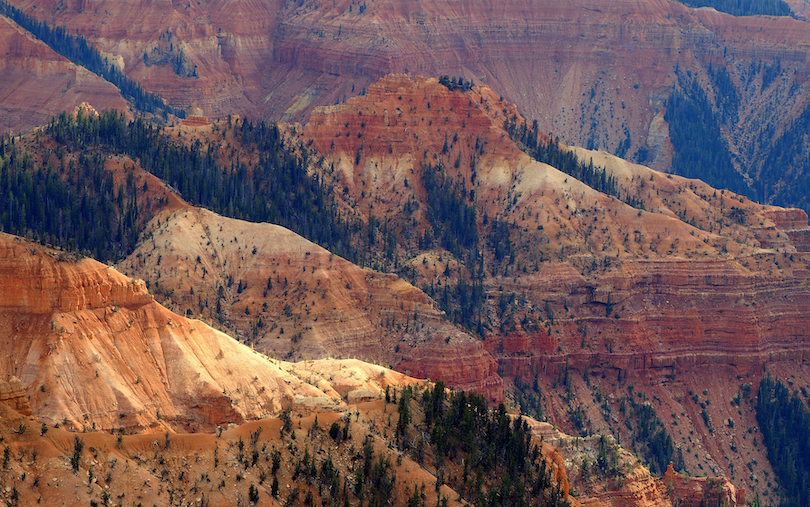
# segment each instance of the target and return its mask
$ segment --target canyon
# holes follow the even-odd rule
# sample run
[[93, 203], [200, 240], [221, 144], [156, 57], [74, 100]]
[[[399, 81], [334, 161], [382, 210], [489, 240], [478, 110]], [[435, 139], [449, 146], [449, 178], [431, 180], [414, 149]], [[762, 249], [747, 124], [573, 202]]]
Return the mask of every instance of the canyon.
[[[587, 0], [566, 3], [517, 1], [467, 4], [426, 1], [403, 3], [395, 0], [319, 2], [210, 2], [175, 6], [142, 2], [125, 6], [113, 0], [68, 2], [16, 0], [12, 3], [26, 14], [85, 36], [130, 77], [189, 112], [219, 119], [233, 113], [257, 119], [307, 120], [314, 107], [338, 103], [361, 93], [385, 74], [451, 75], [489, 86], [518, 106], [524, 117], [537, 120], [541, 131], [554, 133], [570, 144], [605, 150], [663, 171], [671, 168], [673, 149], [666, 112], [670, 95], [676, 90], [691, 90], [693, 82], [722, 115], [723, 140], [733, 158], [734, 170], [756, 181], [767, 168], [760, 165], [807, 107], [806, 88], [807, 65], [801, 49], [810, 39], [810, 27], [800, 19], [757, 16], [734, 17], [708, 8], [692, 9], [676, 2], [641, 3], [631, 0], [595, 5]], [[793, 5], [800, 17], [803, 8]]]
[[[754, 412], [756, 386], [767, 373], [786, 380], [794, 390], [810, 388], [808, 328], [810, 316], [810, 228], [806, 211], [763, 204], [695, 179], [670, 174], [677, 152], [666, 115], [673, 90], [700, 89], [718, 115], [734, 168], [753, 189], [780, 137], [803, 121], [807, 67], [801, 48], [810, 40], [809, 26], [800, 19], [732, 16], [670, 2], [566, 3], [535, 2], [477, 3], [320, 1], [172, 4], [14, 0], [25, 13], [84, 35], [129, 76], [191, 114], [210, 117], [181, 123], [170, 118], [164, 131], [183, 146], [211, 146], [223, 167], [244, 162], [249, 175], [262, 155], [235, 134], [246, 120], [282, 119], [281, 131], [291, 149], [311, 152], [309, 172], [326, 185], [342, 217], [353, 222], [355, 246], [366, 254], [355, 264], [282, 226], [238, 220], [197, 207], [123, 153], [103, 153], [117, 187], [134, 176], [140, 220], [137, 247], [123, 259], [102, 263], [4, 234], [0, 238], [0, 333], [10, 351], [0, 366], [0, 399], [15, 452], [38, 448], [56, 464], [70, 453], [70, 431], [89, 431], [109, 463], [134, 458], [154, 437], [133, 434], [122, 441], [92, 431], [207, 433], [204, 443], [187, 440], [209, 466], [218, 448], [211, 433], [220, 428], [248, 438], [259, 423], [275, 431], [285, 413], [298, 413], [298, 421], [339, 420], [362, 403], [365, 422], [354, 434], [378, 433], [388, 408], [381, 394], [430, 378], [543, 419], [533, 427], [566, 490], [573, 505], [672, 505], [674, 497], [695, 506], [709, 496], [735, 504], [779, 494]], [[62, 58], [7, 19], [0, 17], [0, 43], [6, 54], [0, 79], [3, 129], [23, 131], [78, 105], [84, 114], [129, 107], [113, 86]], [[647, 406], [661, 420], [685, 471], [728, 479], [686, 478], [643, 457], [648, 448], [632, 425]], [[579, 474], [584, 457], [594, 464], [602, 434], [622, 444], [623, 484]], [[78, 160], [41, 132], [15, 138], [42, 163]], [[601, 191], [560, 170], [570, 154], [595, 173]], [[719, 73], [726, 72], [739, 103], [726, 107]], [[419, 481], [438, 484], [438, 471], [421, 470], [404, 455]], [[538, 161], [531, 142], [547, 143], [555, 160]], [[46, 442], [27, 435], [40, 422], [53, 428]], [[790, 181], [783, 179], [760, 199], [771, 202]], [[471, 87], [424, 76], [462, 76]], [[88, 485], [84, 505], [104, 489]], [[247, 496], [247, 481], [236, 480], [238, 495]], [[57, 483], [82, 488], [66, 473]], [[23, 419], [30, 431], [11, 435]], [[157, 477], [141, 470], [133, 482]], [[141, 493], [154, 501], [163, 488]], [[35, 469], [21, 461], [15, 472]], [[41, 494], [29, 486], [25, 499]]]
[[[0, 238], [4, 334], [17, 352], [3, 361], [4, 377], [14, 372], [22, 376], [0, 384], [0, 428], [4, 449], [0, 495], [7, 502], [75, 505], [131, 499], [161, 503], [180, 499], [210, 505], [232, 505], [254, 495], [272, 504], [281, 496], [290, 504], [300, 494], [326, 494], [300, 475], [300, 463], [335, 467], [328, 473], [358, 477], [355, 461], [363, 459], [351, 443], [363, 442], [363, 452], [382, 455], [392, 468], [394, 496], [407, 497], [419, 483], [436, 484], [421, 491], [428, 502], [445, 498], [447, 505], [461, 505], [459, 492], [443, 482], [444, 472], [415, 460], [413, 453], [391, 443], [392, 420], [403, 407], [387, 399], [405, 396], [406, 389], [424, 389], [429, 384], [378, 366], [354, 360], [311, 360], [289, 363], [264, 357], [197, 321], [190, 321], [155, 303], [140, 280], [128, 279], [108, 266], [4, 234]], [[581, 441], [552, 428], [551, 424], [528, 420], [531, 439], [570, 505], [631, 505], [646, 506], [695, 505], [718, 490], [727, 492], [728, 505], [743, 505], [744, 499], [727, 480], [690, 480], [671, 471], [662, 479], [653, 479], [636, 457], [611, 443], [620, 457], [621, 481], [599, 478], [569, 480], [568, 474], [585, 455], [596, 456], [598, 436]], [[602, 493], [577, 498], [569, 495], [570, 484], [590, 485]], [[424, 402], [411, 402], [417, 423], [425, 425]], [[325, 485], [335, 499], [340, 494], [334, 483]], [[665, 484], [674, 478], [678, 487], [669, 493]], [[462, 471], [448, 462], [449, 471], [460, 475]], [[50, 332], [38, 328], [50, 321]], [[115, 407], [111, 417], [103, 408]]]
[[[318, 151], [315, 171], [335, 189], [339, 206], [360, 219], [364, 228], [373, 222], [396, 236], [393, 259], [372, 255], [376, 270], [362, 269], [277, 226], [240, 222], [185, 205], [160, 212], [150, 221], [138, 250], [117, 265], [122, 272], [146, 280], [162, 304], [230, 332], [256, 349], [282, 359], [354, 357], [390, 365], [404, 373], [439, 380], [518, 405], [525, 391], [538, 400], [539, 416], [573, 434], [613, 434], [623, 443], [635, 440], [623, 407], [633, 401], [654, 407], [690, 473], [722, 475], [751, 492], [772, 496], [775, 487], [754, 413], [751, 390], [766, 371], [806, 387], [810, 381], [806, 365], [810, 234], [805, 211], [762, 205], [698, 181], [661, 173], [600, 151], [560, 147], [605, 170], [615, 179], [619, 197], [606, 195], [528, 156], [510, 137], [504, 123], [523, 124], [516, 108], [487, 87], [453, 92], [436, 80], [392, 75], [369, 87], [366, 94], [341, 105], [316, 109], [304, 128], [290, 127], [289, 135]], [[473, 209], [483, 268], [477, 268], [483, 294], [480, 335], [470, 321], [447, 322], [461, 311], [455, 300], [440, 308], [443, 295], [474, 279], [468, 259], [441, 247], [442, 227], [424, 182], [428, 170], [464, 187], [462, 205]], [[188, 141], [237, 142], [222, 123], [174, 129]], [[499, 259], [492, 234], [504, 223], [511, 252]], [[242, 160], [253, 160], [249, 147], [240, 147]], [[436, 238], [429, 246], [418, 243], [428, 236]]]

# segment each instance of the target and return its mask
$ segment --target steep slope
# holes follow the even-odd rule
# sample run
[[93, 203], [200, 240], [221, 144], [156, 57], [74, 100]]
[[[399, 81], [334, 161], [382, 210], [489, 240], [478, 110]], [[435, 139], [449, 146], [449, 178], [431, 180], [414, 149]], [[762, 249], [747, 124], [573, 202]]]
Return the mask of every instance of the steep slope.
[[[693, 9], [676, 2], [623, 0], [604, 5], [585, 0], [562, 3], [546, 1], [455, 2], [380, 0], [370, 3], [342, 0], [327, 6], [315, 1], [291, 3], [213, 2], [183, 6], [157, 5], [147, 2], [123, 6], [113, 0], [105, 0], [89, 8], [81, 3], [13, 1], [29, 15], [80, 32], [116, 58], [125, 73], [175, 104], [220, 119], [231, 113], [275, 119], [302, 119], [316, 106], [334, 104], [365, 89], [383, 75], [394, 72], [433, 75], [460, 75], [491, 87], [517, 104], [528, 118], [537, 118], [541, 131], [557, 133], [568, 143], [607, 150], [663, 170], [673, 163], [673, 146], [667, 117], [672, 92], [696, 86], [707, 99], [711, 113], [719, 115], [719, 126], [712, 134], [730, 159], [726, 180], [735, 177], [745, 184], [748, 194], [782, 203], [798, 203], [798, 196], [773, 192], [805, 172], [801, 160], [793, 159], [786, 174], [769, 175], [764, 159], [785, 151], [779, 140], [797, 121], [804, 133], [806, 119], [799, 119], [808, 104], [806, 89], [807, 64], [800, 48], [810, 40], [810, 25], [794, 18], [765, 16], [736, 17], [707, 8]], [[737, 173], [743, 173], [755, 183], [749, 187]]]
[[[750, 411], [717, 400], [730, 400], [745, 382], [757, 382], [762, 369], [799, 368], [810, 344], [807, 328], [810, 259], [805, 245], [810, 232], [805, 211], [762, 206], [733, 193], [714, 189], [699, 181], [663, 174], [601, 152], [551, 145], [548, 157], [564, 164], [566, 153], [574, 153], [587, 169], [592, 161], [597, 180], [600, 166], [614, 196], [598, 192], [567, 174], [527, 157], [509, 137], [532, 138], [512, 107], [487, 88], [451, 91], [434, 80], [391, 76], [370, 87], [365, 96], [351, 99], [344, 105], [316, 109], [303, 134], [325, 158], [322, 171], [342, 189], [347, 204], [396, 231], [404, 274], [435, 297], [459, 322], [485, 336], [484, 346], [497, 358], [502, 376], [529, 390], [541, 414], [571, 430], [624, 432], [614, 415], [619, 409], [619, 395], [606, 403], [605, 394], [628, 388], [651, 399], [670, 400], [655, 408], [663, 414], [682, 414], [662, 422], [686, 454], [683, 462], [692, 473], [703, 467], [731, 476], [753, 462], [761, 463], [745, 481], [768, 491], [759, 473], [768, 469], [762, 448], [747, 448], [748, 456], [735, 452], [742, 437], [731, 425], [717, 432], [718, 422], [742, 417], [746, 429], [757, 426]], [[441, 210], [451, 202], [474, 219], [474, 229]], [[479, 283], [483, 296], [471, 314], [465, 314], [471, 289]], [[564, 375], [567, 396], [548, 395], [559, 389]], [[696, 376], [697, 382], [671, 382], [682, 375]], [[569, 383], [569, 371], [579, 372], [584, 380]], [[706, 390], [705, 397], [691, 403], [692, 394]], [[464, 238], [475, 233], [476, 241], [464, 247]], [[705, 423], [699, 401], [708, 406]], [[683, 418], [693, 433], [682, 431]], [[796, 373], [805, 382], [804, 367]], [[429, 189], [440, 181], [438, 193]]]
[[[7, 354], [2, 357], [1, 377], [17, 376], [25, 386], [32, 411], [42, 421], [75, 429], [148, 428], [172, 427], [179, 430], [209, 429], [217, 425], [276, 415], [300, 404], [340, 406], [342, 396], [330, 387], [326, 393], [287, 371], [288, 367], [270, 360], [200, 322], [178, 316], [155, 302], [142, 281], [129, 279], [108, 266], [89, 259], [80, 259], [4, 234], [0, 237], [0, 290], [2, 333]], [[400, 385], [402, 376], [373, 366], [366, 374], [379, 378], [373, 383], [361, 382], [357, 388], [379, 391], [387, 385]], [[366, 375], [355, 365], [335, 364], [330, 367], [353, 370], [360, 380]]]
[[396, 276], [360, 268], [279, 226], [246, 222], [222, 217], [206, 210], [184, 209], [158, 214], [147, 227], [144, 240], [132, 254], [117, 265], [122, 271], [145, 280], [163, 303], [178, 312], [199, 317], [234, 330], [243, 342], [275, 357], [294, 360], [330, 357], [357, 358], [380, 364], [387, 364], [406, 374], [424, 378], [441, 379], [458, 388], [476, 390], [497, 401], [504, 396], [494, 361], [479, 342], [448, 323], [432, 301], [423, 292]]
[[0, 132], [22, 133], [46, 123], [49, 118], [65, 110], [71, 111], [82, 103], [88, 103], [99, 109], [115, 109], [126, 111], [128, 106], [115, 87], [84, 69], [76, 66], [54, 52], [42, 42], [34, 39], [16, 24], [5, 17], [0, 17], [0, 54], [5, 55], [0, 60]]
[[[0, 400], [0, 431], [4, 444], [3, 472], [0, 476], [0, 498], [8, 503], [78, 505], [134, 500], [157, 504], [178, 502], [222, 506], [244, 503], [297, 506], [310, 505], [319, 498], [323, 505], [385, 500], [388, 505], [403, 506], [420, 502], [447, 506], [479, 504], [486, 498], [499, 496], [508, 501], [519, 495], [537, 505], [656, 507], [699, 506], [703, 500], [720, 498], [730, 507], [744, 505], [744, 495], [723, 479], [690, 478], [669, 472], [664, 480], [652, 478], [638, 460], [608, 439], [597, 437], [582, 439], [571, 437], [531, 419], [512, 419], [503, 412], [493, 411], [466, 417], [466, 425], [474, 425], [496, 440], [524, 434], [521, 442], [512, 441], [496, 456], [480, 457], [443, 452], [440, 447], [457, 448], [462, 428], [451, 428], [449, 434], [424, 434], [419, 428], [440, 425], [426, 416], [435, 399], [445, 408], [431, 418], [443, 420], [458, 409], [458, 394], [451, 395], [450, 403], [435, 396], [428, 387], [424, 394], [400, 387], [385, 391], [393, 398], [351, 402], [346, 412], [321, 410], [313, 414], [284, 413], [279, 419], [263, 419], [209, 433], [185, 434], [166, 431], [163, 435], [85, 432], [73, 433], [21, 415]], [[569, 495], [569, 477], [576, 476], [583, 456], [597, 459], [599, 443], [604, 441], [611, 456], [610, 472], [595, 466], [587, 489], [580, 489], [582, 482], [576, 478], [577, 497]], [[503, 457], [514, 457], [517, 444], [530, 451], [518, 457], [519, 466], [509, 467]], [[503, 480], [511, 471], [526, 479], [525, 488]], [[478, 433], [471, 439], [487, 450], [493, 446]]]

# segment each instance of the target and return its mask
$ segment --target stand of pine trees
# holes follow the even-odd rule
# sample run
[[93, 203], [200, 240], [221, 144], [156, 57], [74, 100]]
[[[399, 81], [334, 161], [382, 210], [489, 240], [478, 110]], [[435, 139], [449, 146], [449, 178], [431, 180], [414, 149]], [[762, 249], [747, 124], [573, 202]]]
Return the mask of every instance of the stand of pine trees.
[[758, 392], [756, 406], [756, 415], [767, 451], [767, 455], [779, 485], [782, 498], [779, 506], [784, 507], [796, 507], [810, 505], [810, 416], [805, 403], [795, 391], [792, 395], [788, 388], [778, 379], [772, 379], [769, 374], [761, 381]]

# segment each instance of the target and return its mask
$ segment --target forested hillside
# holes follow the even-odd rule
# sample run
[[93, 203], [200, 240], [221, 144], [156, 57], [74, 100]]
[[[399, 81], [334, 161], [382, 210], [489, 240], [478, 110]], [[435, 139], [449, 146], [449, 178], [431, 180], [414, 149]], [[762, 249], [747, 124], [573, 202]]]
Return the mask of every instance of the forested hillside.
[[744, 67], [707, 66], [705, 82], [689, 72], [677, 71], [678, 81], [668, 99], [665, 115], [674, 152], [672, 157], [671, 170], [675, 174], [701, 179], [716, 188], [729, 189], [759, 202], [789, 207], [798, 207], [810, 212], [810, 166], [805, 155], [810, 144], [810, 107], [798, 111], [795, 118], [784, 123], [775, 119], [763, 126], [765, 133], [751, 138], [734, 131], [751, 127], [748, 115], [752, 114], [747, 100], [779, 101], [788, 99], [795, 91], [795, 84], [789, 89], [784, 80], [794, 72], [777, 60], [769, 63], [764, 61]]
[[807, 408], [807, 392], [803, 386], [801, 398], [798, 391], [791, 393], [788, 387], [781, 381], [767, 376], [761, 382], [757, 396], [756, 413], [768, 455], [781, 489], [782, 496], [780, 507], [798, 507], [810, 504], [810, 413]]
[[[350, 240], [357, 230], [335, 210], [333, 194], [316, 176], [308, 174], [309, 154], [303, 147], [287, 148], [277, 127], [263, 123], [256, 125], [246, 121], [238, 124], [236, 135], [243, 146], [259, 152], [258, 164], [250, 168], [236, 157], [228, 168], [223, 166], [216, 148], [198, 143], [188, 147], [171, 138], [157, 125], [140, 118], [130, 122], [116, 112], [107, 112], [99, 116], [64, 114], [50, 122], [43, 132], [59, 144], [58, 156], [48, 159], [44, 167], [9, 137], [0, 141], [0, 174], [4, 198], [0, 203], [0, 222], [4, 231], [32, 235], [47, 243], [84, 251], [101, 260], [117, 260], [132, 252], [140, 227], [149, 217], [134, 204], [139, 189], [129, 184], [114, 188], [111, 173], [103, 166], [107, 155], [126, 155], [139, 162], [142, 167], [170, 185], [187, 201], [233, 218], [280, 224], [339, 254], [352, 258], [358, 256], [358, 248]], [[74, 161], [63, 163], [65, 153], [73, 155]]]
[[13, 234], [32, 237], [43, 243], [59, 246], [70, 251], [78, 251], [103, 261], [117, 260], [126, 255], [134, 248], [142, 226], [151, 215], [151, 206], [139, 207], [137, 201], [139, 190], [131, 174], [118, 188], [114, 183], [112, 174], [105, 166], [105, 156], [97, 152], [79, 153], [77, 157], [64, 164], [64, 159], [43, 167], [23, 148], [18, 147], [10, 137], [2, 137], [0, 141], [0, 229]]

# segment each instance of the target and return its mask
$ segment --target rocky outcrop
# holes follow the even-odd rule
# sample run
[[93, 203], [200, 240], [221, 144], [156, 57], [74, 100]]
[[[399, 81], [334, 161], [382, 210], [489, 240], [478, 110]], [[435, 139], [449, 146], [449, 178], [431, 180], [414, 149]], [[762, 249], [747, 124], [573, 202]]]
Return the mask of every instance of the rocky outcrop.
[[21, 133], [46, 123], [51, 116], [57, 115], [62, 111], [71, 111], [85, 101], [100, 110], [115, 109], [126, 111], [129, 106], [114, 86], [83, 68], [76, 66], [41, 42], [7, 18], [0, 17], [0, 70], [0, 89], [4, 90], [0, 102], [0, 131], [5, 132]]
[[698, 507], [710, 501], [723, 505], [734, 506], [746, 506], [746, 495], [743, 489], [738, 490], [726, 480], [721, 478], [710, 478], [702, 477], [694, 478], [675, 473], [671, 464], [663, 478], [663, 483], [672, 490], [671, 497], [685, 507]]
[[12, 376], [8, 382], [0, 381], [0, 402], [15, 411], [23, 415], [28, 416], [32, 415], [31, 407], [28, 402], [26, 391], [21, 381], [17, 378]]

